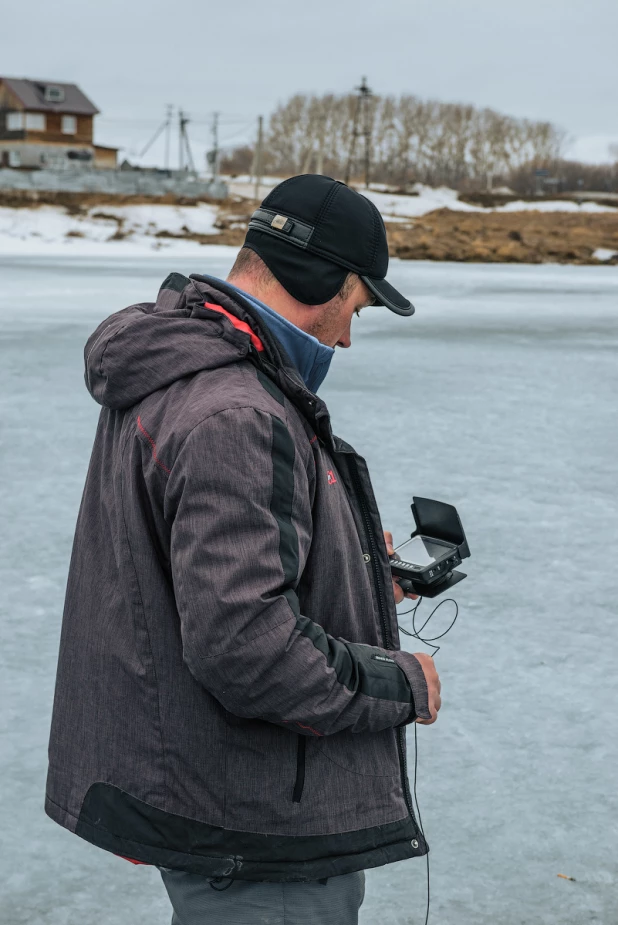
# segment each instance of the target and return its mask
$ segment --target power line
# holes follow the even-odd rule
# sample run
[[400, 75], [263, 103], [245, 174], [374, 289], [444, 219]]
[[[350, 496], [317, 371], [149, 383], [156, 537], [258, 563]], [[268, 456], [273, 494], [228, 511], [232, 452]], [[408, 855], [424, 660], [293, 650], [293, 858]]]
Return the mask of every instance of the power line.
[[[157, 124], [155, 117], [142, 119], [136, 119], [129, 117], [112, 117], [104, 115], [100, 115], [98, 121], [113, 124], [124, 124], [150, 126]], [[219, 112], [220, 124], [230, 125], [253, 122], [254, 116], [247, 114], [243, 116], [234, 116]], [[192, 118], [192, 124], [207, 125], [211, 124], [213, 112], [205, 114], [200, 114], [198, 117]]]
[[168, 107], [168, 111], [164, 121], [156, 130], [154, 134], [143, 149], [138, 155], [140, 158], [144, 156], [165, 129], [169, 127], [171, 116], [170, 106]]
[[246, 123], [238, 130], [221, 141], [221, 146], [226, 145], [229, 141], [233, 140], [243, 133], [248, 132], [253, 125], [253, 118], [251, 121]]

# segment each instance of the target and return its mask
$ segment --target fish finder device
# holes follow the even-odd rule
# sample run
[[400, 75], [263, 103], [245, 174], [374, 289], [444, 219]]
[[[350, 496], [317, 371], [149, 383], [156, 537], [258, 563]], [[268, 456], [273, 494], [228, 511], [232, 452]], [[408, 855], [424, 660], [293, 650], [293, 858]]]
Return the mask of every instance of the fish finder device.
[[413, 593], [425, 598], [433, 598], [451, 588], [466, 577], [465, 573], [455, 570], [464, 558], [470, 557], [470, 551], [460, 519], [455, 507], [446, 503], [414, 496], [411, 508], [416, 527], [410, 539], [397, 548], [390, 560], [392, 575], [400, 579], [399, 583], [405, 593]]

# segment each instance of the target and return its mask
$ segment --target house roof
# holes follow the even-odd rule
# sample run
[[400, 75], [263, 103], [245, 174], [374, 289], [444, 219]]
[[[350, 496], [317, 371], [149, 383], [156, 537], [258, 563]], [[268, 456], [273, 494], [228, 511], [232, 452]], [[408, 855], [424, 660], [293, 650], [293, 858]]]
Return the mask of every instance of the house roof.
[[[17, 97], [26, 110], [63, 113], [79, 115], [94, 115], [100, 112], [75, 84], [70, 84], [53, 81], [0, 77], [0, 83], [4, 83], [9, 90]], [[45, 90], [47, 86], [59, 88], [64, 91], [64, 102], [51, 102], [45, 99]]]

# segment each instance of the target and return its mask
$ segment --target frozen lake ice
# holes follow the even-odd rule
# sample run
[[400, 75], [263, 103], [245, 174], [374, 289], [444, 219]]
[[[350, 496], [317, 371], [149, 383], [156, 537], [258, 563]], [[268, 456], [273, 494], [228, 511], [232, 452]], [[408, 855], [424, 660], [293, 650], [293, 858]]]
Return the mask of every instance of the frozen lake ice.
[[[367, 309], [353, 325], [353, 349], [338, 353], [322, 391], [332, 411], [335, 430], [367, 456], [385, 523], [400, 543], [410, 531], [411, 494], [442, 498], [458, 505], [470, 542], [469, 578], [456, 589], [461, 616], [435, 659], [443, 679], [443, 708], [437, 725], [419, 729], [419, 799], [431, 853], [432, 915], [434, 925], [614, 925], [618, 919], [617, 693], [617, 521], [618, 268], [455, 265], [393, 262], [391, 277], [417, 305], [416, 317], [403, 320], [382, 309]], [[191, 257], [159, 255], [142, 259], [0, 257], [0, 430], [2, 523], [0, 563], [2, 876], [0, 923], [6, 925], [168, 925], [171, 915], [157, 871], [128, 864], [68, 834], [43, 815], [46, 750], [64, 588], [71, 538], [98, 411], [82, 385], [82, 346], [98, 320], [134, 301], [152, 299], [168, 271], [226, 273], [234, 251], [214, 247]], [[425, 861], [416, 859], [369, 872], [362, 925], [423, 925], [425, 896]]]

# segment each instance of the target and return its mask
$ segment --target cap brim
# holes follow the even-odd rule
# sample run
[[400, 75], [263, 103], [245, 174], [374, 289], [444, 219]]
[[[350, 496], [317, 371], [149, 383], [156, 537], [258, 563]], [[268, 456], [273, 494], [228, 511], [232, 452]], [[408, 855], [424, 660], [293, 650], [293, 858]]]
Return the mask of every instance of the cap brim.
[[361, 279], [377, 299], [377, 303], [386, 307], [393, 312], [402, 316], [410, 316], [414, 314], [415, 309], [411, 302], [400, 293], [385, 279], [375, 279], [365, 276], [360, 276]]

